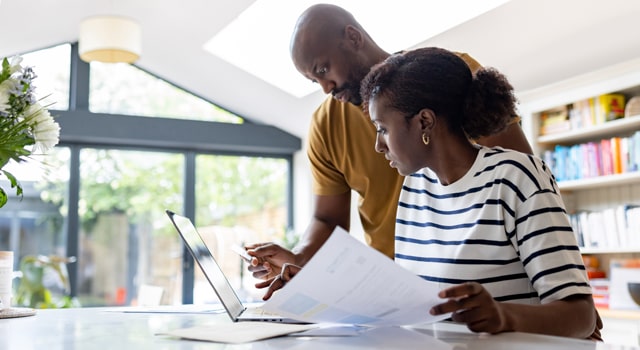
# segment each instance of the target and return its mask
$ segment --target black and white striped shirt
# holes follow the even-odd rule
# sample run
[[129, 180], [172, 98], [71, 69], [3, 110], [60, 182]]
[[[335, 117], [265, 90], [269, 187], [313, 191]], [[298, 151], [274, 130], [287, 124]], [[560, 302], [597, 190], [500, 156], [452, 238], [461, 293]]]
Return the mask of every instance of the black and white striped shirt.
[[533, 304], [545, 303], [576, 294], [592, 294], [576, 240], [554, 178], [544, 163], [538, 157], [500, 148], [480, 147], [479, 153], [471, 169], [461, 179], [447, 186], [441, 185], [433, 172], [426, 168], [406, 177], [400, 196], [396, 222], [395, 259], [397, 263], [427, 280], [440, 283], [443, 288], [468, 281], [480, 282], [496, 300]]

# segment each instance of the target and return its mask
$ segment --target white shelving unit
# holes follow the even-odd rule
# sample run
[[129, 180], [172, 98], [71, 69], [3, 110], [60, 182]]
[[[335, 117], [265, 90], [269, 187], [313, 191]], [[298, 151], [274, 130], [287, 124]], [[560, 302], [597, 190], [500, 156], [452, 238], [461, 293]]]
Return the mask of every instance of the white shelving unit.
[[[541, 156], [544, 150], [551, 149], [556, 145], [568, 146], [618, 136], [627, 136], [640, 129], [640, 116], [631, 116], [592, 127], [546, 135], [540, 135], [539, 115], [543, 111], [607, 93], [622, 93], [628, 98], [640, 95], [640, 59], [638, 59], [580, 76], [535, 90], [519, 93], [520, 106], [523, 128], [536, 154]], [[640, 205], [640, 171], [568, 181], [562, 181], [558, 183], [567, 208], [570, 213], [582, 210], [598, 211], [624, 204]], [[604, 322], [603, 336], [606, 342], [638, 346], [640, 339], [640, 311], [622, 311], [605, 309], [600, 311]], [[602, 268], [609, 274], [609, 261], [615, 258], [640, 258], [640, 246], [592, 248], [582, 248], [581, 253], [598, 256]], [[640, 227], [635, 227], [636, 233], [640, 236]]]
[[[539, 118], [541, 112], [580, 100], [608, 93], [622, 93], [628, 98], [640, 95], [640, 59], [637, 59], [543, 87], [535, 90], [519, 93], [520, 107], [524, 130], [536, 154], [541, 156], [543, 151], [558, 145], [566, 146], [618, 136], [628, 136], [640, 129], [640, 115], [632, 116], [598, 125], [565, 132], [544, 135], [539, 134], [540, 127]], [[640, 172], [626, 173], [567, 181], [562, 181], [558, 183], [569, 212], [584, 210], [602, 210], [620, 204], [640, 204]], [[640, 247], [624, 247], [625, 252], [640, 252]], [[618, 251], [616, 247], [606, 251]]]

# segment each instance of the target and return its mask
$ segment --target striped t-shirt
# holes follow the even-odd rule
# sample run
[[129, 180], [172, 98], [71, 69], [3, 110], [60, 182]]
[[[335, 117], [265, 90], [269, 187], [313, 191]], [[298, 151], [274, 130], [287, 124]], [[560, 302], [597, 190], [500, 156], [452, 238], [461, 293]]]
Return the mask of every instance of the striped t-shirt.
[[496, 300], [533, 304], [545, 303], [576, 294], [591, 294], [586, 273], [566, 211], [553, 176], [545, 164], [537, 157], [497, 147], [489, 148], [479, 146], [479, 153], [472, 167], [462, 178], [444, 187], [432, 171], [426, 168], [406, 177], [400, 196], [396, 222], [395, 259], [397, 263], [427, 280], [440, 283], [443, 288], [469, 281], [480, 282]]

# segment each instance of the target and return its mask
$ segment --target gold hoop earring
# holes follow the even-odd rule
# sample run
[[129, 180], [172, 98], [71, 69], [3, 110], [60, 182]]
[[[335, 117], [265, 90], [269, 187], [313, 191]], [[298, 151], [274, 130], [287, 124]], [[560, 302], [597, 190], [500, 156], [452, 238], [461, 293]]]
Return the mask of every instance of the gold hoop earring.
[[425, 144], [423, 145], [428, 145], [430, 142], [430, 137], [423, 133], [422, 136], [422, 142]]

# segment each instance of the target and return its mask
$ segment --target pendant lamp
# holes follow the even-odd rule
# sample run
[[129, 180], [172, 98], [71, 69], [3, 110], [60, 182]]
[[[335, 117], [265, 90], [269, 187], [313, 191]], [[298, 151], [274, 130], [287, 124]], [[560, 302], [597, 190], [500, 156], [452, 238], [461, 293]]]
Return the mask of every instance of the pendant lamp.
[[120, 62], [129, 63], [133, 63], [140, 57], [141, 51], [141, 29], [139, 24], [133, 20], [122, 16], [96, 16], [87, 18], [80, 23], [80, 31], [78, 43], [79, 55], [82, 60], [88, 62], [95, 61], [109, 63], [116, 63]]

